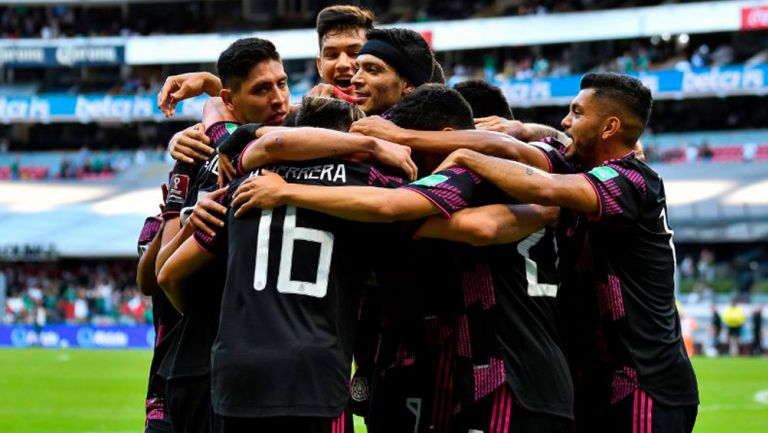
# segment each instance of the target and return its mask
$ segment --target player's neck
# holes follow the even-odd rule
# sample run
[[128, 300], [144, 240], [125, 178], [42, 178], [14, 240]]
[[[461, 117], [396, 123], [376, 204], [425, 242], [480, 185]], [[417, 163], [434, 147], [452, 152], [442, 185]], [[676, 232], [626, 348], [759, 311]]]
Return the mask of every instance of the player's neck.
[[621, 159], [625, 158], [631, 150], [621, 143], [602, 143], [596, 147], [596, 151], [585, 165], [588, 170], [594, 167], [601, 165], [607, 161]]

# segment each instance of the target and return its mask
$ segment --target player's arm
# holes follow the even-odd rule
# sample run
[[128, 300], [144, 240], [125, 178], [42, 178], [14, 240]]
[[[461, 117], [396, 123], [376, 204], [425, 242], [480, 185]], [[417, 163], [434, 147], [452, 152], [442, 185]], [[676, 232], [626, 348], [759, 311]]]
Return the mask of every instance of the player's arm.
[[158, 108], [168, 117], [172, 117], [175, 113], [176, 104], [181, 101], [204, 93], [210, 96], [218, 96], [223, 87], [220, 79], [216, 76], [208, 72], [193, 72], [168, 77], [158, 94], [157, 99]]
[[153, 296], [160, 288], [157, 282], [155, 271], [155, 261], [161, 245], [164, 221], [160, 223], [160, 227], [140, 257], [137, 268], [136, 281], [138, 287], [145, 296]]
[[566, 134], [551, 127], [542, 124], [532, 123], [527, 123], [516, 120], [512, 120], [497, 116], [487, 116], [489, 117], [475, 118], [475, 124], [477, 129], [488, 131], [493, 131], [502, 133], [518, 139], [525, 142], [530, 142], [541, 141], [549, 137], [553, 137], [558, 141], [565, 144], [569, 144], [572, 140]]
[[356, 134], [352, 134], [321, 128], [302, 127], [296, 128], [271, 129], [264, 135], [249, 144], [241, 155], [239, 165], [242, 172], [247, 172], [262, 166], [280, 161], [301, 161], [363, 153], [368, 154], [384, 164], [401, 169], [410, 180], [415, 180], [417, 173], [417, 167], [410, 157], [410, 148], [379, 139]]
[[195, 238], [188, 236], [183, 242], [164, 263], [158, 274], [157, 280], [159, 285], [164, 291], [170, 301], [178, 311], [183, 313], [185, 310], [185, 298], [184, 287], [189, 278], [202, 269], [215, 258], [215, 255], [210, 253], [200, 246]]
[[552, 206], [558, 206], [592, 214], [597, 213], [599, 209], [599, 200], [595, 186], [580, 174], [568, 175], [551, 174], [539, 169], [517, 162], [485, 155], [469, 150], [463, 149], [453, 153], [440, 165], [436, 171], [443, 170], [450, 167], [463, 167], [473, 172], [485, 180], [495, 185], [509, 195], [521, 202]]
[[232, 203], [237, 218], [255, 208], [268, 209], [286, 205], [291, 205], [317, 211], [348, 220], [367, 222], [386, 222], [416, 219], [439, 213], [440, 209], [420, 194], [404, 188], [384, 188], [368, 186], [344, 186], [334, 187], [294, 184], [287, 183], [278, 175], [265, 170], [261, 176], [253, 176], [241, 184], [235, 192]]
[[393, 123], [378, 116], [372, 116], [357, 121], [352, 125], [350, 132], [358, 133], [373, 136], [397, 143], [406, 144], [414, 150], [429, 153], [446, 155], [458, 149], [467, 148], [481, 153], [519, 161], [545, 170], [549, 170], [549, 163], [543, 152], [527, 143], [498, 132], [477, 130], [435, 131], [422, 131], [403, 129]]
[[525, 204], [513, 205], [505, 205], [499, 204], [461, 210], [452, 215], [450, 219], [435, 217], [429, 217], [416, 232], [416, 237], [425, 238], [435, 238], [470, 244], [474, 246], [483, 246], [516, 242], [536, 232], [549, 225], [555, 224], [559, 219], [559, 208], [555, 207]]

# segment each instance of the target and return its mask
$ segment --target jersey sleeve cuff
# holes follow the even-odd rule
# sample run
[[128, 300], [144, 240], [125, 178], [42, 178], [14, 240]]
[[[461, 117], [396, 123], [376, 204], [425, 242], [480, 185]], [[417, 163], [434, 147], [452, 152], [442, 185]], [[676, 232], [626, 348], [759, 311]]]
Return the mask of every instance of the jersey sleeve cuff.
[[420, 190], [409, 186], [402, 186], [401, 188], [414, 192], [420, 195], [425, 198], [442, 213], [442, 216], [446, 218], [451, 218], [452, 212], [446, 208], [446, 207], [439, 203], [427, 194]]
[[604, 213], [603, 210], [603, 199], [600, 193], [599, 189], [589, 174], [585, 173], [580, 173], [588, 182], [592, 188], [597, 198], [598, 202], [598, 211], [595, 213], [587, 214], [588, 218], [592, 221], [598, 221], [602, 219]]

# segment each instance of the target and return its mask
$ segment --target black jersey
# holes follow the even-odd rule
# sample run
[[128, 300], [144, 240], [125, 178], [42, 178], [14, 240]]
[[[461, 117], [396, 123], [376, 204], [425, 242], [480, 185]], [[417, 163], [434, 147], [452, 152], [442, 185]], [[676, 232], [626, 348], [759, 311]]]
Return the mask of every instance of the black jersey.
[[[189, 287], [185, 287], [186, 310], [178, 325], [170, 350], [161, 368], [162, 374], [168, 379], [209, 374], [210, 370], [210, 350], [217, 332], [222, 293], [226, 272], [225, 262], [219, 259], [189, 279]], [[185, 198], [181, 207], [194, 207], [199, 195], [216, 189], [218, 178], [218, 154], [214, 153], [205, 163], [196, 168], [189, 178], [182, 177], [181, 185], [185, 185]], [[216, 148], [237, 125], [227, 122], [218, 122], [207, 129], [206, 133]], [[170, 179], [179, 178], [173, 172]]]
[[[458, 402], [462, 406], [473, 403], [490, 394], [506, 381], [512, 390], [517, 404], [530, 411], [572, 418], [573, 396], [572, 382], [557, 330], [557, 313], [556, 297], [559, 287], [556, 265], [557, 259], [554, 230], [545, 228], [516, 243], [479, 248], [465, 248], [459, 261], [463, 312], [458, 316], [456, 333]], [[510, 198], [504, 195], [494, 187], [480, 181], [474, 173], [461, 168], [452, 168], [429, 177], [408, 186], [427, 197], [448, 215], [467, 205], [478, 206], [487, 204], [509, 202]]]
[[[563, 239], [568, 239], [570, 253], [565, 258], [564, 268], [569, 268], [569, 278], [574, 279], [575, 297], [581, 296], [592, 304], [576, 304], [581, 308], [580, 315], [592, 330], [580, 340], [591, 345], [591, 361], [608, 374], [604, 392], [613, 404], [632, 394], [638, 386], [660, 403], [673, 406], [698, 404], [696, 378], [684, 347], [674, 297], [675, 252], [667, 219], [666, 199], [663, 182], [659, 175], [629, 152], [624, 158], [608, 161], [582, 174], [594, 188], [599, 200], [599, 212], [595, 215], [572, 212], [562, 222]], [[551, 161], [567, 169], [567, 162], [562, 163], [562, 148], [555, 147], [546, 152]]]
[[[365, 280], [388, 225], [355, 223], [309, 210], [288, 206], [269, 210], [257, 210], [241, 218], [234, 218], [232, 209], [228, 214], [226, 228], [213, 238], [198, 230], [194, 235], [203, 248], [220, 255], [226, 247], [228, 273], [222, 303], [220, 329], [213, 348], [212, 397], [214, 412], [222, 416], [243, 417], [304, 416], [337, 417], [349, 402], [349, 382], [356, 313]], [[330, 186], [367, 185], [386, 186], [388, 178], [370, 165], [327, 159], [267, 167], [292, 183]], [[236, 189], [251, 173], [231, 183], [227, 196], [229, 200]]]
[[[152, 295], [152, 312], [155, 337], [152, 360], [150, 366], [147, 395], [147, 401], [165, 397], [165, 385], [163, 379], [157, 374], [161, 363], [168, 352], [175, 327], [180, 317], [179, 313], [173, 307], [163, 291], [159, 291]], [[158, 234], [162, 219], [158, 217], [150, 217], [146, 220], [139, 238], [138, 246], [140, 256], [145, 252], [148, 245]]]

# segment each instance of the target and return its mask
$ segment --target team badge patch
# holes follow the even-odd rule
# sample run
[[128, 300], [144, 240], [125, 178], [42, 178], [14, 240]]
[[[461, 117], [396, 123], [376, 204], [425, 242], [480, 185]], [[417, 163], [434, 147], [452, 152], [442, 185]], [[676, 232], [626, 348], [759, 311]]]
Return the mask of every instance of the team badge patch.
[[168, 193], [166, 201], [168, 203], [175, 203], [182, 204], [187, 196], [189, 183], [189, 176], [181, 174], [173, 174], [170, 179], [169, 184]]
[[351, 396], [354, 401], [359, 402], [363, 402], [367, 400], [369, 396], [369, 387], [366, 378], [362, 377], [356, 377], [352, 379], [350, 387], [351, 387]]
[[434, 174], [418, 180], [412, 183], [411, 185], [416, 186], [434, 187], [448, 180], [448, 176], [438, 174]]
[[239, 125], [235, 123], [231, 123], [227, 122], [229, 123], [225, 123], [225, 128], [229, 133], [230, 134], [234, 133], [234, 132], [239, 126]]
[[618, 176], [618, 173], [613, 169], [609, 167], [605, 166], [600, 166], [602, 167], [597, 167], [588, 172], [593, 175], [602, 182], [609, 180]]

